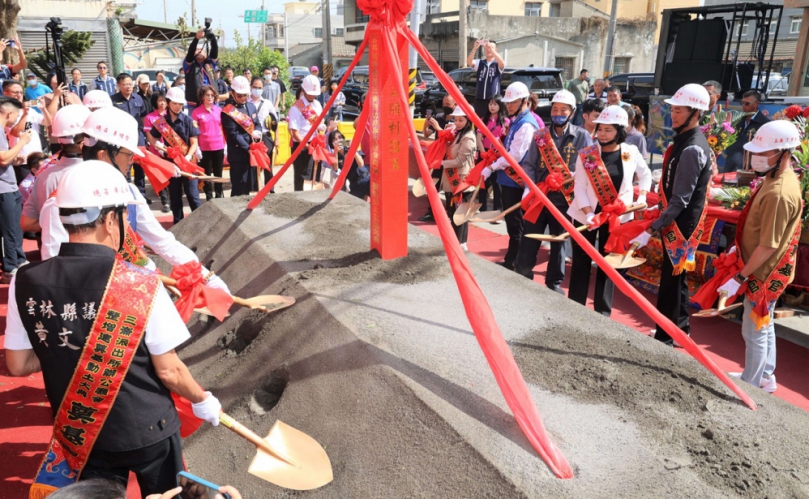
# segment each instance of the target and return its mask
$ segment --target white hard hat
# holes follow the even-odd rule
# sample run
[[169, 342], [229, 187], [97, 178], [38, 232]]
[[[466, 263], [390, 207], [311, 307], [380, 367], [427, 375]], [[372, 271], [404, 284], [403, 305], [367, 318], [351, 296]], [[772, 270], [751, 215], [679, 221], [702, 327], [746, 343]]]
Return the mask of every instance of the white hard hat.
[[799, 146], [801, 142], [799, 130], [791, 121], [783, 120], [773, 120], [761, 126], [756, 133], [752, 141], [745, 144], [743, 148], [752, 153], [760, 153], [772, 150], [794, 149]]
[[250, 84], [246, 77], [240, 75], [235, 77], [231, 85], [231, 89], [236, 93], [245, 95], [250, 93]]
[[310, 74], [303, 79], [302, 84], [302, 88], [305, 93], [311, 96], [318, 96], [321, 92], [320, 81], [318, 77]]
[[678, 106], [684, 106], [704, 111], [709, 110], [710, 97], [708, 92], [702, 85], [696, 84], [686, 84], [677, 91], [672, 98], [664, 100], [667, 104]]
[[527, 98], [530, 96], [530, 92], [525, 84], [521, 82], [514, 82], [509, 85], [506, 90], [505, 95], [501, 101], [505, 103], [509, 103], [521, 99]]
[[456, 106], [453, 111], [449, 116], [457, 116], [466, 117], [466, 115], [460, 105], [456, 105]]
[[185, 98], [184, 92], [181, 88], [175, 87], [168, 90], [166, 94], [166, 99], [171, 102], [178, 103], [185, 105], [187, 102]]
[[68, 105], [58, 110], [54, 116], [52, 122], [52, 136], [59, 138], [70, 138], [60, 140], [59, 143], [73, 144], [73, 137], [82, 133], [82, 127], [88, 118], [92, 113], [88, 107], [81, 105]]
[[83, 105], [86, 106], [92, 110], [112, 107], [112, 103], [109, 95], [106, 91], [98, 90], [92, 90], [86, 93], [82, 101]]
[[628, 116], [626, 111], [621, 106], [613, 105], [605, 108], [594, 122], [597, 124], [602, 124], [619, 125], [624, 127], [628, 127]]
[[104, 108], [90, 114], [82, 127], [82, 131], [93, 140], [85, 142], [91, 147], [99, 140], [128, 150], [141, 157], [145, 156], [138, 146], [138, 124], [135, 118], [123, 111], [116, 108]]
[[559, 90], [553, 97], [551, 103], [560, 103], [569, 105], [574, 111], [576, 108], [576, 100], [574, 95], [570, 92], [566, 90]]
[[82, 212], [59, 217], [62, 223], [68, 225], [80, 225], [95, 221], [104, 207], [123, 206], [134, 204], [141, 204], [133, 195], [126, 180], [117, 169], [102, 161], [94, 160], [89, 160], [74, 166], [67, 170], [60, 180], [56, 192], [55, 199], [57, 208], [84, 208]]

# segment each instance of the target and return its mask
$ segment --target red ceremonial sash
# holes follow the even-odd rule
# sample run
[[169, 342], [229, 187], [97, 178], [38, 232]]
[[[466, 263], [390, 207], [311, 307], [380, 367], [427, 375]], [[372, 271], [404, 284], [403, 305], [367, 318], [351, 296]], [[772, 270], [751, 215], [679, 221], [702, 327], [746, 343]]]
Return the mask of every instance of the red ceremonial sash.
[[121, 249], [117, 254], [125, 261], [143, 268], [148, 261], [148, 257], [138, 243], [140, 240], [139, 236], [134, 231], [131, 226], [127, 224], [125, 234], [124, 241]]
[[[678, 275], [685, 271], [694, 271], [696, 264], [696, 250], [704, 230], [704, 223], [707, 211], [707, 201], [710, 190], [706, 190], [706, 199], [697, 226], [687, 241], [674, 220], [661, 230], [661, 236], [664, 243], [664, 247], [673, 267], [673, 275]], [[672, 146], [669, 146], [664, 155], [661, 179], [666, 178]], [[667, 208], [668, 204], [665, 192], [661, 185], [660, 192], [660, 198], [662, 206], [661, 213]]]
[[223, 112], [229, 116], [241, 126], [247, 133], [252, 134], [255, 129], [255, 126], [251, 118], [237, 109], [232, 104], [228, 104], [223, 108]]
[[524, 188], [524, 183], [522, 179], [518, 174], [514, 168], [510, 166], [506, 166], [503, 170], [509, 178], [519, 185], [519, 186]]
[[164, 117], [160, 117], [155, 121], [153, 125], [159, 132], [163, 138], [170, 147], [176, 147], [180, 149], [183, 155], [188, 154], [188, 146], [185, 142], [168, 123]]
[[440, 169], [442, 165], [442, 162], [446, 156], [451, 144], [455, 138], [455, 130], [439, 130], [436, 134], [436, 139], [427, 147], [427, 151], [425, 153], [425, 159], [429, 168], [432, 169]]
[[[562, 181], [570, 179], [572, 175], [567, 164], [560, 155], [551, 136], [549, 126], [538, 130], [535, 137], [536, 144], [541, 156], [543, 164], [553, 173], [561, 174], [563, 178]], [[565, 197], [569, 205], [572, 200], [574, 189], [574, 184], [572, 183], [566, 186], [562, 186], [561, 190]]]
[[136, 267], [117, 258], [101, 303], [70, 383], [56, 414], [51, 442], [29, 492], [29, 499], [41, 499], [58, 489], [74, 483], [78, 480], [102, 428], [113, 406], [143, 336], [160, 282], [154, 273]]
[[601, 207], [601, 212], [595, 215], [592, 226], [598, 227], [608, 221], [611, 229], [620, 225], [620, 217], [626, 210], [626, 206], [618, 197], [617, 191], [612, 182], [597, 145], [593, 145], [583, 149], [579, 153], [585, 173], [594, 189], [598, 202]]
[[[786, 250], [766, 280], [762, 282], [751, 274], [746, 284], [746, 296], [753, 306], [750, 316], [756, 326], [757, 331], [770, 323], [770, 312], [775, 306], [777, 298], [783, 293], [794, 271], [797, 252], [801, 229], [801, 224], [799, 223]], [[760, 186], [751, 196], [739, 218], [737, 226], [735, 243], [737, 248], [736, 254], [740, 256], [744, 225], [754, 200], [760, 188]]]
[[313, 124], [318, 116], [316, 112], [312, 109], [311, 105], [305, 105], [302, 100], [295, 101], [294, 107], [298, 109], [301, 114], [309, 123]]

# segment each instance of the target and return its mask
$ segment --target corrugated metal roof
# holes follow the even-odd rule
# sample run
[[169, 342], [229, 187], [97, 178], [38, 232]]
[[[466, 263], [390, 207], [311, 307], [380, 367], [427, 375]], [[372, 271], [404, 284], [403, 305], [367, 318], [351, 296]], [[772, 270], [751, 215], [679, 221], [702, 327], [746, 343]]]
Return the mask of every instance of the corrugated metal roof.
[[[99, 61], [104, 60], [109, 61], [109, 51], [107, 45], [107, 37], [105, 29], [104, 31], [91, 31], [91, 39], [95, 41], [93, 45], [78, 62], [75, 66], [79, 68], [82, 73], [82, 81], [89, 84], [97, 74], [96, 66]], [[32, 31], [21, 29], [19, 33], [23, 47], [27, 50], [41, 48], [45, 47], [47, 34], [44, 30]], [[70, 72], [73, 66], [67, 66], [66, 71], [70, 79]], [[52, 43], [49, 38], [47, 43]]]
[[[798, 39], [786, 39], [782, 40], [778, 40], [775, 46], [775, 50], [773, 60], [783, 61], [784, 60], [793, 60], [797, 49]], [[754, 47], [753, 42], [743, 42], [740, 43], [738, 54], [738, 61], [743, 62], [747, 60], [754, 59], [753, 53]], [[772, 50], [772, 41], [767, 46], [765, 61], [768, 61]], [[735, 42], [731, 48], [735, 50]]]

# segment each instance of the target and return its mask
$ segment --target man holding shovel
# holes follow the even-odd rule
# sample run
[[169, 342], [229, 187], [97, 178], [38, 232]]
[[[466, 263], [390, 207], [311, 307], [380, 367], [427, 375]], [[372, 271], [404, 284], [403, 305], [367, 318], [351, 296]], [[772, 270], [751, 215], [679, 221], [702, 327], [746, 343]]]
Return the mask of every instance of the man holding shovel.
[[[592, 145], [592, 139], [587, 131], [571, 123], [576, 107], [576, 100], [572, 93], [562, 90], [555, 94], [552, 100], [551, 118], [554, 125], [548, 129], [540, 129], [534, 136], [535, 147], [530, 147], [523, 163], [526, 173], [538, 185], [544, 185], [549, 199], [562, 213], [567, 213], [573, 189], [572, 183], [562, 187], [562, 183], [566, 180], [571, 179], [579, 150]], [[564, 295], [561, 284], [565, 276], [565, 242], [551, 242], [550, 257], [545, 279], [546, 287]], [[516, 270], [520, 274], [533, 280], [533, 269], [536, 263], [541, 241], [523, 236], [520, 242]], [[523, 221], [525, 234], [543, 234], [547, 227], [551, 235], [559, 235], [562, 231], [561, 224], [550, 214], [549, 210], [543, 209], [536, 220], [532, 221], [524, 217]], [[530, 191], [526, 186], [523, 194], [523, 198], [529, 195]]]
[[115, 258], [124, 241], [127, 206], [137, 202], [123, 176], [102, 161], [87, 161], [68, 170], [59, 182], [55, 199], [61, 221], [69, 234], [69, 242], [61, 245], [59, 256], [29, 265], [19, 270], [9, 288], [9, 307], [6, 334], [6, 362], [11, 375], [26, 376], [41, 371], [55, 420], [52, 439], [32, 485], [31, 497], [41, 497], [81, 479], [108, 478], [125, 484], [131, 471], [135, 473], [143, 496], [174, 488], [177, 473], [184, 470], [180, 433], [180, 421], [170, 392], [191, 400], [194, 416], [218, 426], [222, 406], [216, 397], [200, 388], [174, 350], [191, 337], [157, 275]]

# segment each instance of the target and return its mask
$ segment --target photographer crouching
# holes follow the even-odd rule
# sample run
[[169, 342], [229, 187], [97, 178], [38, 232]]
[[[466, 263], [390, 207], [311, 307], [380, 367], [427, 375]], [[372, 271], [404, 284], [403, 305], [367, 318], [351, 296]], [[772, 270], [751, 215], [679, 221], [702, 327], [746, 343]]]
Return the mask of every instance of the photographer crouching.
[[[217, 80], [215, 76], [217, 69], [218, 45], [217, 40], [210, 28], [212, 18], [205, 18], [205, 29], [197, 31], [195, 38], [189, 46], [188, 51], [182, 65], [186, 80], [185, 95], [189, 108], [189, 114], [197, 107], [202, 104], [197, 102], [198, 89], [206, 85], [217, 88]], [[198, 43], [204, 37], [206, 41], [202, 47], [198, 48]], [[206, 47], [210, 47], [206, 55]]]

